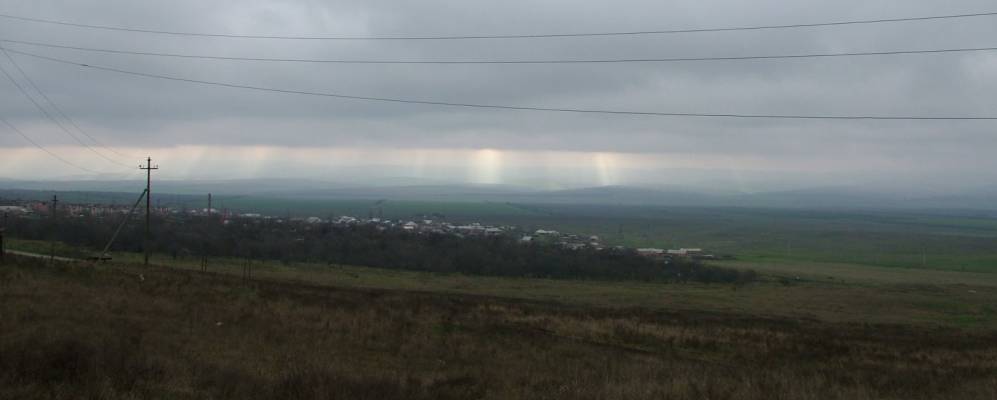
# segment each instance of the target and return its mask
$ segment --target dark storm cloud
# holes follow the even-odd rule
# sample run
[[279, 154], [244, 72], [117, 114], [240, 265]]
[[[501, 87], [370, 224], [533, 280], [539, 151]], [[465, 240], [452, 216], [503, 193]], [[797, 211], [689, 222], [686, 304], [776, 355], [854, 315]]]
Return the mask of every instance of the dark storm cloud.
[[[301, 97], [144, 79], [61, 65], [14, 55], [56, 102], [99, 138], [113, 145], [150, 147], [184, 145], [359, 146], [403, 148], [491, 148], [656, 153], [702, 153], [775, 158], [841, 153], [854, 157], [943, 158], [938, 168], [970, 169], [990, 164], [984, 153], [996, 145], [995, 122], [841, 122], [606, 116], [468, 109]], [[985, 53], [698, 63], [579, 65], [319, 65], [189, 60], [87, 53], [8, 44], [12, 48], [90, 63], [190, 78], [302, 90], [452, 102], [651, 111], [764, 114], [901, 115], [997, 115], [997, 54]], [[835, 2], [761, 1], [625, 1], [603, 2], [553, 1], [459, 2], [439, 1], [49, 1], [5, 1], [1, 13], [97, 24], [183, 31], [259, 34], [372, 36], [549, 33], [779, 24], [994, 11], [992, 1], [839, 1]], [[452, 41], [291, 41], [194, 38], [87, 30], [6, 20], [0, 24], [1, 38], [94, 47], [228, 56], [407, 60], [658, 57], [696, 57], [997, 46], [997, 16], [951, 20], [820, 28], [627, 37]], [[73, 143], [44, 122], [7, 82], [0, 84], [2, 116], [32, 129], [45, 144]], [[20, 138], [4, 134], [0, 146], [25, 146]]]

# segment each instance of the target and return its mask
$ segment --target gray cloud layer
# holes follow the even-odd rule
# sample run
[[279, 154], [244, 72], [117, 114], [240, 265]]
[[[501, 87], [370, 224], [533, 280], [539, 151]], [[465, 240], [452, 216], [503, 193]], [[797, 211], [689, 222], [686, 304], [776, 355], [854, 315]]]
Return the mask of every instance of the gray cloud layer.
[[[151, 80], [77, 68], [15, 56], [50, 96], [98, 138], [113, 146], [242, 145], [419, 148], [483, 148], [723, 155], [792, 160], [787, 166], [810, 157], [895, 161], [927, 170], [977, 171], [997, 166], [988, 154], [997, 144], [994, 121], [851, 122], [755, 120], [609, 116], [466, 109], [300, 97]], [[34, 48], [10, 44], [10, 48], [120, 68], [194, 78], [292, 89], [455, 102], [651, 111], [780, 114], [997, 115], [997, 53], [977, 53], [773, 61], [606, 65], [305, 65], [169, 59]], [[549, 1], [458, 2], [438, 1], [142, 1], [118, 0], [60, 1], [14, 0], [5, 2], [0, 12], [88, 23], [187, 31], [261, 34], [424, 35], [546, 33], [774, 24], [993, 11], [993, 1], [868, 1], [804, 2], [782, 0], [705, 2], [640, 0], [605, 2]], [[96, 47], [235, 56], [317, 58], [442, 59], [686, 57], [997, 46], [997, 16], [955, 20], [804, 29], [630, 37], [420, 42], [284, 41], [190, 38], [86, 30], [5, 20], [0, 22], [0, 38]], [[0, 83], [0, 113], [49, 145], [74, 144], [45, 121], [7, 82]], [[3, 133], [0, 147], [25, 147], [21, 138]]]

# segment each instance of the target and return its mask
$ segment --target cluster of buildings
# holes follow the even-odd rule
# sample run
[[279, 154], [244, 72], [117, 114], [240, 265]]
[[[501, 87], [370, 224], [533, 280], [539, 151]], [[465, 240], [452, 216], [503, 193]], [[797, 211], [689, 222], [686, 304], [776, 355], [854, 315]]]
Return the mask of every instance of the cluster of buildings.
[[706, 253], [703, 249], [699, 248], [662, 249], [658, 248], [638, 248], [636, 250], [638, 254], [648, 258], [665, 260], [675, 258], [688, 258], [700, 260], [707, 260], [718, 259], [715, 255]]
[[[530, 232], [514, 226], [500, 226], [477, 223], [457, 224], [437, 219], [421, 218], [410, 220], [394, 220], [375, 217], [363, 218], [348, 216], [331, 217], [326, 219], [318, 217], [293, 218], [289, 216], [283, 218], [254, 213], [232, 213], [227, 210], [220, 211], [216, 209], [176, 209], [158, 207], [152, 210], [155, 214], [170, 216], [219, 216], [223, 223], [228, 224], [237, 219], [249, 219], [282, 223], [287, 222], [313, 225], [328, 224], [339, 226], [362, 225], [372, 225], [382, 230], [394, 229], [421, 234], [448, 234], [461, 237], [504, 236], [516, 237], [523, 244], [539, 243], [560, 246], [567, 249], [576, 250], [588, 249], [599, 250], [604, 249], [599, 237], [562, 233], [555, 230], [540, 229]], [[59, 215], [69, 217], [74, 216], [124, 214], [129, 211], [131, 205], [83, 204], [64, 204], [59, 205]], [[665, 261], [679, 257], [695, 259], [716, 259], [715, 255], [709, 254], [698, 248], [663, 249], [657, 248], [638, 248], [634, 250], [640, 255], [651, 259]], [[42, 201], [6, 201], [0, 204], [0, 214], [14, 216], [51, 215], [51, 203]], [[625, 249], [621, 245], [613, 249]]]
[[[451, 234], [463, 237], [468, 236], [492, 236], [505, 235], [514, 231], [515, 227], [485, 225], [478, 223], [456, 225], [446, 221], [432, 219], [402, 220], [395, 220], [376, 218], [361, 219], [349, 216], [342, 216], [329, 221], [334, 225], [342, 226], [363, 224], [376, 226], [381, 229], [398, 229], [409, 232], [420, 233]], [[310, 223], [314, 216], [304, 221]], [[318, 219], [317, 223], [324, 223], [324, 220]]]
[[603, 247], [598, 236], [585, 236], [573, 234], [563, 234], [555, 230], [539, 229], [531, 233], [525, 234], [520, 238], [521, 242], [528, 243], [533, 243], [538, 242], [552, 244], [556, 244], [572, 250], [579, 250], [587, 248], [598, 250], [603, 250]]
[[12, 215], [24, 215], [32, 212], [26, 207], [18, 205], [0, 205], [0, 213]]
[[[591, 249], [599, 251], [605, 249], [599, 237], [564, 233], [555, 230], [541, 229], [529, 232], [514, 226], [492, 226], [479, 223], [457, 224], [433, 219], [395, 220], [376, 218], [363, 219], [349, 216], [343, 216], [327, 221], [313, 216], [302, 221], [306, 223], [330, 223], [341, 226], [363, 224], [376, 226], [380, 229], [398, 229], [409, 232], [418, 233], [449, 234], [461, 237], [476, 236], [517, 236], [522, 244], [542, 243], [556, 245], [573, 250]], [[713, 254], [709, 254], [700, 248], [663, 249], [655, 248], [639, 248], [634, 250], [640, 255], [651, 259], [665, 261], [677, 258], [686, 258], [700, 260], [718, 259]], [[613, 249], [621, 250], [626, 248], [616, 245]]]
[[[127, 213], [132, 206], [127, 205], [83, 204], [61, 203], [58, 207], [58, 215], [63, 217], [103, 215], [107, 215]], [[4, 201], [0, 206], [0, 214], [4, 214], [10, 216], [46, 216], [52, 214], [52, 202], [42, 201], [34, 201], [14, 200], [12, 201]]]
[[[598, 236], [588, 236], [562, 233], [555, 230], [540, 229], [530, 232], [515, 226], [482, 224], [478, 222], [466, 223], [454, 223], [438, 219], [426, 218], [392, 220], [378, 217], [361, 218], [350, 216], [339, 216], [326, 219], [317, 217], [297, 218], [288, 218], [291, 223], [318, 224], [330, 224], [336, 226], [348, 226], [359, 225], [374, 226], [381, 230], [398, 230], [420, 234], [446, 234], [464, 237], [510, 236], [518, 238], [520, 242], [525, 244], [538, 243], [558, 245], [568, 249], [577, 250], [588, 248], [599, 250], [604, 249]], [[222, 218], [226, 222], [235, 217], [270, 220], [280, 223], [284, 222], [284, 219], [256, 214], [238, 214]]]

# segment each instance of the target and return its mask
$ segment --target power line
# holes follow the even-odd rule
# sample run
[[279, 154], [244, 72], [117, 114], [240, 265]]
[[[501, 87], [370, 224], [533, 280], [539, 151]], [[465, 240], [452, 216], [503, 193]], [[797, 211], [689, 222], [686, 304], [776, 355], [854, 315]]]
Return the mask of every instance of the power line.
[[257, 39], [294, 40], [462, 40], [485, 39], [523, 39], [614, 36], [630, 36], [739, 31], [784, 29], [889, 23], [995, 16], [997, 12], [969, 13], [897, 18], [868, 19], [810, 23], [723, 27], [629, 31], [534, 34], [474, 35], [435, 36], [429, 35], [365, 36], [292, 36], [270, 35], [248, 35], [175, 31], [77, 23], [66, 21], [19, 16], [7, 14], [0, 14], [0, 18], [81, 28], [140, 33], [180, 36]]
[[394, 103], [415, 104], [467, 108], [573, 113], [644, 116], [726, 118], [779, 119], [836, 120], [997, 120], [997, 116], [894, 116], [872, 115], [811, 115], [765, 114], [707, 113], [677, 112], [654, 112], [618, 110], [566, 108], [520, 106], [474, 103], [463, 103], [413, 99], [365, 96], [326, 92], [320, 92], [264, 87], [194, 79], [126, 70], [116, 68], [83, 63], [10, 49], [10, 52], [45, 60], [80, 67], [135, 76], [221, 87], [244, 89], [268, 92], [356, 100]]
[[0, 116], [0, 121], [10, 129], [19, 135], [27, 141], [47, 154], [63, 163], [73, 167], [90, 173], [101, 174], [102, 172], [89, 169], [69, 161], [51, 151], [38, 143], [31, 138], [5, 119]]
[[[132, 158], [128, 156], [116, 151], [109, 147], [104, 145], [99, 141], [84, 130], [71, 118], [53, 101], [45, 93], [21, 67], [14, 58], [9, 55], [6, 50], [0, 49], [6, 57], [25, 79], [35, 90], [60, 116], [67, 121], [79, 132], [94, 142], [94, 143], [108, 151], [124, 158]], [[118, 163], [124, 167], [126, 165]]]
[[[75, 140], [81, 145], [100, 157], [112, 163], [123, 166], [127, 166], [106, 156], [87, 144], [76, 136], [57, 119], [52, 116], [38, 101], [34, 99], [26, 89], [0, 64], [0, 70], [29, 101], [51, 121], [57, 125], [62, 131]], [[6, 54], [6, 50], [4, 49], [4, 53]]]
[[137, 51], [95, 48], [16, 40], [0, 39], [2, 42], [33, 46], [115, 54], [135, 55], [192, 59], [202, 59], [232, 61], [275, 62], [344, 64], [572, 64], [595, 63], [656, 63], [679, 62], [760, 60], [821, 58], [867, 56], [930, 54], [997, 51], [997, 47], [955, 48], [861, 52], [791, 54], [783, 55], [693, 57], [662, 58], [579, 59], [515, 60], [388, 60], [272, 58], [223, 56], [201, 55]]
[[9, 72], [0, 65], [0, 70], [29, 101], [50, 120], [56, 124], [60, 129], [90, 151], [110, 162], [120, 165], [124, 165], [101, 154], [81, 140], [67, 129], [61, 122], [56, 119], [30, 95], [28, 91], [22, 86], [17, 81]]

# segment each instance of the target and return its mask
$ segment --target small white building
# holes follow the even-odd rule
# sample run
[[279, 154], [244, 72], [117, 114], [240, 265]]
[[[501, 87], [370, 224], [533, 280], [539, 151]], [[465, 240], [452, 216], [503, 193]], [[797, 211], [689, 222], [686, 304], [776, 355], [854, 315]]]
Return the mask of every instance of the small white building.
[[586, 247], [586, 245], [581, 243], [570, 243], [565, 242], [561, 243], [562, 246], [563, 247], [570, 250], [580, 250]]
[[456, 228], [459, 232], [467, 234], [481, 234], [485, 232], [485, 228], [479, 224], [475, 223], [476, 224], [457, 226]]
[[700, 248], [681, 248], [679, 249], [671, 249], [667, 251], [667, 254], [675, 256], [694, 256], [702, 254], [703, 250]]

